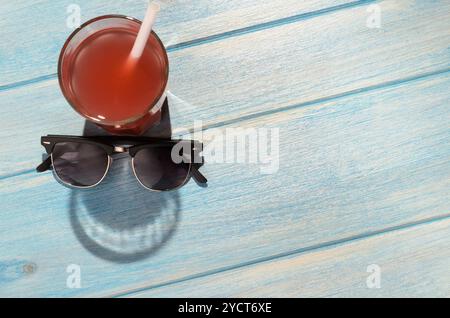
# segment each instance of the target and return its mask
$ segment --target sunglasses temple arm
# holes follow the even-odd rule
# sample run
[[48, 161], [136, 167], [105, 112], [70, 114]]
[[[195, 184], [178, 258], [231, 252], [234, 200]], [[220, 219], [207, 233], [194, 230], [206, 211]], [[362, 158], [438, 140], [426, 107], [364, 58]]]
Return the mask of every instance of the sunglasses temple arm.
[[191, 168], [191, 174], [194, 179], [198, 182], [202, 184], [206, 184], [208, 182], [207, 180], [201, 172], [199, 171], [197, 166], [193, 165]]
[[50, 169], [51, 165], [51, 158], [49, 155], [36, 169], [37, 172], [44, 172]]

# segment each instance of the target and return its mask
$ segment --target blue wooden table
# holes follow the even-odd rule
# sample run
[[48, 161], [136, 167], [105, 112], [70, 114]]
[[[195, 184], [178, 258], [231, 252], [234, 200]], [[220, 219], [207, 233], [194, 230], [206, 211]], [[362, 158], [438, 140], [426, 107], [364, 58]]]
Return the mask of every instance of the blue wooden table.
[[450, 296], [450, 2], [446, 0], [421, 1], [407, 0], [366, 1], [344, 0], [232, 0], [164, 1], [155, 29], [168, 49], [171, 69], [169, 87], [170, 119], [173, 136], [185, 135], [193, 128], [195, 120], [202, 120], [204, 143], [230, 128], [279, 129], [279, 170], [272, 173], [261, 173], [261, 164], [209, 162], [201, 169], [210, 181], [207, 188], [199, 188], [193, 181], [178, 191], [161, 194], [150, 193], [137, 184], [126, 159], [118, 161], [107, 180], [97, 188], [87, 191], [73, 191], [55, 182], [51, 173], [37, 174], [34, 169], [43, 156], [40, 135], [53, 134], [79, 135], [86, 131], [84, 120], [71, 109], [60, 92], [56, 72], [58, 53], [72, 29], [79, 8], [82, 22], [103, 14], [116, 13], [143, 18], [146, 1], [1, 0], [0, 5], [0, 121], [1, 125], [0, 170], [0, 296], [64, 297], [113, 296], [145, 297], [200, 296], [328, 296], [332, 297], [355, 296], [373, 297], [394, 296]]

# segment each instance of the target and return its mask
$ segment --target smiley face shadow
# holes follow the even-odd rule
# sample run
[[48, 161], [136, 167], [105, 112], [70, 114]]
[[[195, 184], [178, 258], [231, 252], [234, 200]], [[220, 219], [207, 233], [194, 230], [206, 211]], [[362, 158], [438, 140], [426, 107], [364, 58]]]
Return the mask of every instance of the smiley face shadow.
[[[73, 189], [70, 196], [70, 219], [73, 230], [80, 243], [91, 253], [96, 256], [109, 261], [119, 263], [129, 263], [145, 259], [160, 250], [168, 241], [175, 232], [180, 216], [181, 205], [178, 190], [163, 192], [152, 192], [141, 186], [133, 173], [131, 165], [131, 159], [128, 154], [120, 154], [115, 156], [107, 176], [99, 185], [93, 188], [83, 190]], [[169, 110], [166, 102], [163, 107], [161, 123], [148, 131], [145, 136], [171, 138], [171, 130]], [[86, 121], [83, 136], [104, 135], [108, 134], [96, 125]]]

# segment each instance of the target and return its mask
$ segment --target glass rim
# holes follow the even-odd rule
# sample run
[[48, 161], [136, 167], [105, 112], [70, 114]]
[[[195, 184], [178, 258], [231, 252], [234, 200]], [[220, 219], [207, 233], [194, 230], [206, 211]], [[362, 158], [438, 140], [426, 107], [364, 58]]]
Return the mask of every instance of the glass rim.
[[140, 119], [149, 113], [155, 105], [156, 106], [164, 96], [167, 87], [169, 75], [169, 62], [166, 48], [157, 34], [152, 29], [151, 33], [163, 49], [163, 57], [167, 66], [166, 69], [164, 82], [162, 88], [155, 99], [152, 102], [141, 114], [131, 117], [125, 120], [117, 121], [106, 121], [86, 115], [79, 111], [75, 104], [68, 95], [63, 84], [62, 73], [62, 62], [68, 46], [74, 37], [82, 30], [93, 23], [101, 20], [112, 19], [122, 19], [135, 22], [141, 25], [142, 21], [136, 18], [124, 15], [116, 14], [107, 14], [109, 15], [104, 15], [93, 18], [83, 23], [72, 32], [66, 40], [60, 52], [58, 62], [58, 80], [60, 88], [66, 100], [75, 111], [83, 117], [95, 123], [102, 125], [109, 126], [126, 125], [134, 122]]

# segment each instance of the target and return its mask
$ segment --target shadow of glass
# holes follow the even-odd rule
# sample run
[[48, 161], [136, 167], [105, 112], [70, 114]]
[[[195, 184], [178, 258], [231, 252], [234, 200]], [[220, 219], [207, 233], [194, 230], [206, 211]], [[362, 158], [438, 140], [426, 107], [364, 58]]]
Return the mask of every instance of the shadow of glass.
[[[93, 255], [112, 262], [127, 263], [138, 261], [147, 258], [159, 250], [165, 245], [173, 234], [179, 221], [181, 206], [178, 190], [166, 192], [152, 192], [142, 187], [134, 176], [131, 165], [131, 158], [126, 154], [120, 154], [113, 158], [113, 162], [107, 177], [95, 188], [83, 190], [72, 189], [69, 205], [70, 209], [70, 221], [75, 234], [82, 245]], [[160, 124], [150, 129], [145, 135], [154, 137], [171, 138], [171, 132], [170, 117], [167, 100], [163, 107], [162, 119]], [[86, 121], [83, 136], [106, 135], [105, 131], [94, 124]]]

